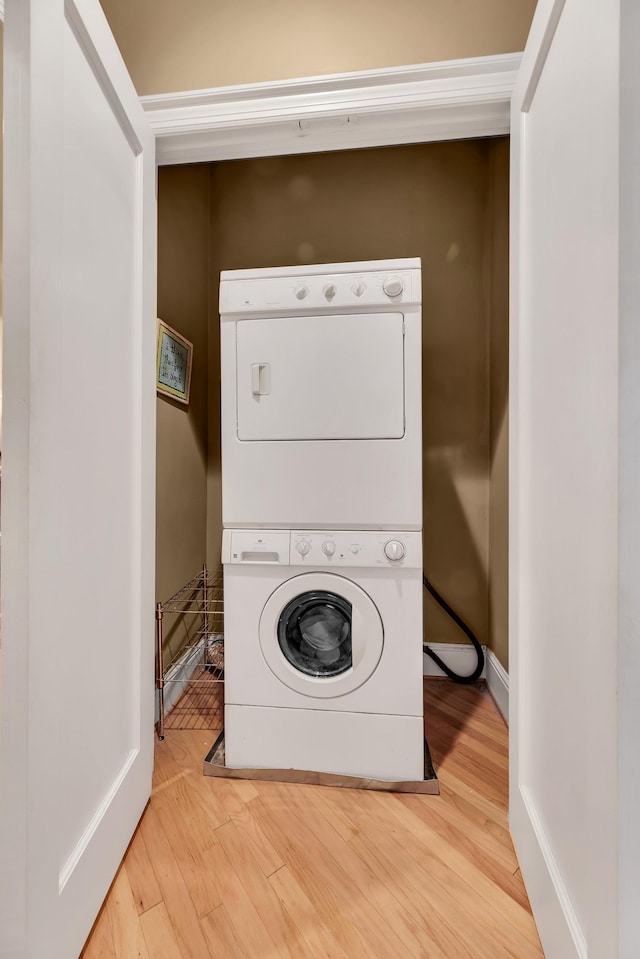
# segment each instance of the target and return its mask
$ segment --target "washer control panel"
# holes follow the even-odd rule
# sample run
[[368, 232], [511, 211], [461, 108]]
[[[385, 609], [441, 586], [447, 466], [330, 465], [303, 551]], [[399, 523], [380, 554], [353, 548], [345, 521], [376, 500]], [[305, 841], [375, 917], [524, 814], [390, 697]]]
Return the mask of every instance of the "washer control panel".
[[422, 533], [414, 531], [407, 532], [387, 531], [344, 531], [262, 530], [258, 531], [242, 530], [224, 530], [222, 558], [224, 564], [285, 565], [315, 568], [347, 567], [376, 568], [422, 568]]
[[290, 565], [318, 567], [422, 567], [422, 534], [418, 532], [372, 531], [291, 531]]
[[[223, 530], [222, 559], [223, 564], [284, 565], [289, 565], [290, 545], [290, 534], [288, 530], [230, 530]], [[301, 551], [300, 555], [305, 557], [311, 548], [311, 544], [301, 539], [298, 545]]]

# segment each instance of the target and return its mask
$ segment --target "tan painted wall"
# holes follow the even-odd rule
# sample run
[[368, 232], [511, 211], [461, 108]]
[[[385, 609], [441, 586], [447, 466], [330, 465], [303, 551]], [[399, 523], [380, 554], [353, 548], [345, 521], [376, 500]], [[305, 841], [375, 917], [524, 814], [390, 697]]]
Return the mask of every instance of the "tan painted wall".
[[489, 257], [490, 375], [490, 508], [489, 541], [490, 573], [489, 580], [489, 617], [490, 645], [504, 667], [508, 669], [508, 391], [509, 293], [509, 140], [505, 138], [492, 141], [490, 151], [490, 196], [491, 212], [489, 218], [490, 238]]
[[[158, 396], [157, 403], [157, 524], [156, 595], [158, 600], [165, 600], [202, 568], [206, 552], [206, 501], [208, 370], [207, 342], [209, 268], [208, 242], [209, 226], [209, 167], [202, 165], [162, 168], [159, 172], [158, 195], [158, 315], [194, 344], [190, 403], [188, 407], [169, 398]], [[176, 653], [185, 640], [187, 624], [174, 619], [167, 619], [166, 633], [171, 652]]]
[[[489, 141], [467, 141], [316, 155], [228, 162], [211, 166], [211, 257], [213, 282], [221, 269], [421, 255], [423, 264], [424, 452], [425, 567], [432, 581], [468, 621], [483, 643], [489, 638], [489, 471], [490, 467], [489, 352], [490, 318], [488, 292], [493, 206], [490, 189], [493, 174], [506, 180], [506, 170], [492, 163], [493, 147]], [[218, 562], [220, 541], [219, 410], [219, 359], [216, 333], [211, 335], [208, 540], [209, 560]], [[428, 641], [462, 642], [464, 638], [429, 598], [425, 605]], [[212, 292], [212, 334], [217, 320], [217, 283]]]
[[520, 51], [524, 48], [536, 0], [349, 0], [245, 0], [233, 3], [216, 0], [100, 0], [139, 93], [144, 94], [361, 70]]

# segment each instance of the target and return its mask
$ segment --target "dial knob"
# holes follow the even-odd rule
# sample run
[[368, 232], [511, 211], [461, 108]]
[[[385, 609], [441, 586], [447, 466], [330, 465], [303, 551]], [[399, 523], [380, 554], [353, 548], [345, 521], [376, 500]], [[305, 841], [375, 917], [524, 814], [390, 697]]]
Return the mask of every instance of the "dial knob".
[[298, 286], [295, 291], [295, 295], [298, 300], [304, 300], [309, 292], [307, 287], [303, 286]]
[[336, 288], [335, 284], [328, 284], [324, 286], [323, 291], [325, 297], [329, 302], [335, 297], [336, 293]]
[[365, 285], [361, 282], [356, 282], [352, 287], [352, 292], [358, 297], [362, 296], [365, 290]]
[[328, 540], [322, 543], [322, 549], [324, 553], [327, 558], [331, 558], [335, 553], [336, 545], [334, 541]]
[[300, 556], [305, 557], [310, 551], [311, 547], [311, 543], [307, 540], [302, 540], [296, 541], [295, 547]]
[[389, 276], [384, 281], [383, 286], [383, 290], [385, 294], [391, 297], [395, 297], [400, 295], [404, 288], [403, 280], [397, 276]]
[[392, 540], [385, 543], [384, 550], [385, 556], [391, 561], [396, 562], [402, 560], [404, 557], [406, 552], [405, 547], [402, 543], [396, 540]]

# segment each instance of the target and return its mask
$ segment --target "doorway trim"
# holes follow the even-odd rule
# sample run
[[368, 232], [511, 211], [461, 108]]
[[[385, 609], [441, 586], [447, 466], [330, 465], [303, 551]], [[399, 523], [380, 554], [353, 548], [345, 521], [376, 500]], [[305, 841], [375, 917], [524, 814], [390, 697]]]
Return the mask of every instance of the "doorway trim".
[[278, 155], [288, 155], [413, 143], [505, 135], [509, 134], [511, 97], [522, 55], [518, 53], [391, 68], [146, 96], [140, 98], [156, 138], [158, 165], [168, 165]]

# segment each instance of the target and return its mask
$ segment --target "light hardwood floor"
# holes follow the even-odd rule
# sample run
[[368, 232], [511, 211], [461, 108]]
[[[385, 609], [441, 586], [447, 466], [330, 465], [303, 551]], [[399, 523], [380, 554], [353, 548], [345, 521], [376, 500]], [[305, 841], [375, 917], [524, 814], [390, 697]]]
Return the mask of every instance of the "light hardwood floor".
[[426, 680], [426, 728], [441, 787], [441, 797], [391, 794], [313, 786], [235, 781], [203, 777], [202, 761], [215, 736], [207, 730], [168, 730], [166, 740], [157, 745], [153, 795], [80, 959], [201, 959], [334, 957], [338, 959], [424, 957], [428, 959], [526, 959], [543, 955], [507, 827], [507, 729], [484, 687], [459, 687], [445, 680]]

